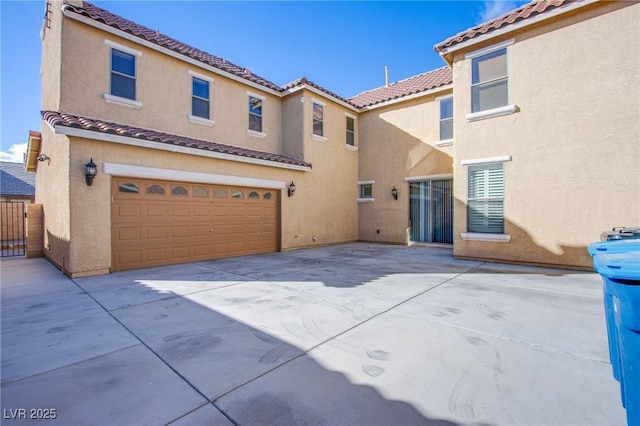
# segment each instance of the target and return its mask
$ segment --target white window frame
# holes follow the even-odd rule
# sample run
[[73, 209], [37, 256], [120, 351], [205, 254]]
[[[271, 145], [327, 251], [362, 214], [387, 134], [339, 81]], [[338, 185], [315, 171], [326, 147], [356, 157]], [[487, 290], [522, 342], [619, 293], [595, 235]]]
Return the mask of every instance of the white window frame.
[[257, 115], [251, 113], [250, 109], [247, 110], [248, 115], [248, 119], [246, 133], [249, 136], [260, 138], [264, 138], [268, 135], [264, 131], [264, 109], [265, 105], [266, 97], [252, 92], [246, 91], [248, 103], [250, 106], [251, 98], [255, 98], [262, 101], [260, 118], [261, 120], [261, 131], [253, 130], [249, 128], [250, 119], [251, 115]]
[[[511, 92], [510, 88], [511, 84], [510, 65], [510, 56], [508, 47], [514, 43], [515, 39], [510, 39], [503, 42], [472, 52], [465, 54], [464, 58], [472, 60], [470, 66], [472, 68], [472, 63], [474, 59], [502, 49], [506, 49], [507, 71], [506, 80], [507, 78], [507, 105], [495, 108], [469, 113], [465, 117], [468, 122], [472, 122], [490, 118], [512, 114], [518, 110], [517, 105], [509, 103], [511, 96]], [[478, 84], [483, 84], [487, 82], [484, 82], [473, 84], [473, 73], [470, 71], [470, 90]], [[470, 102], [474, 102], [472, 98]]]
[[[446, 95], [435, 98], [436, 101], [438, 101], [439, 109], [438, 108], [439, 116], [439, 125], [444, 121], [441, 117], [442, 117], [442, 101], [449, 100], [455, 103], [454, 99], [453, 94]], [[442, 139], [441, 129], [439, 135], [439, 139], [436, 143], [436, 146], [447, 146], [453, 144], [454, 138]], [[454, 115], [452, 110], [452, 117], [444, 120], [451, 120], [452, 130], [452, 135], [453, 133]]]
[[[359, 181], [357, 182], [358, 186], [358, 197], [357, 202], [360, 203], [370, 203], [374, 202], [373, 193], [373, 186], [375, 182], [376, 181], [370, 180], [368, 181]], [[366, 185], [371, 187], [371, 197], [362, 197], [362, 193], [363, 189]]]
[[[191, 114], [187, 115], [188, 120], [193, 123], [208, 126], [215, 126], [215, 121], [210, 118], [212, 113], [211, 108], [211, 89], [214, 82], [214, 79], [206, 75], [197, 72], [192, 70], [187, 70], [188, 74], [191, 78], [191, 88], [193, 84], [193, 78], [195, 78], [209, 82], [209, 118], [205, 118], [197, 116]], [[194, 98], [192, 87], [191, 91], [191, 97]]]
[[[312, 104], [312, 132], [311, 137], [316, 140], [323, 142], [327, 142], [327, 138], [325, 136], [324, 116], [325, 108], [326, 104], [323, 102], [313, 98], [311, 98]], [[313, 114], [315, 105], [321, 106], [322, 110], [322, 120], [320, 121], [322, 124], [322, 134], [320, 135], [316, 134], [313, 124], [314, 120]]]
[[[142, 57], [142, 52], [124, 45], [112, 41], [104, 38], [103, 43], [110, 47], [109, 56], [111, 58], [113, 49], [115, 49], [134, 56], [136, 58], [134, 66], [134, 77], [135, 83], [137, 86], [138, 64], [137, 58]], [[109, 93], [103, 93], [102, 97], [105, 102], [123, 106], [136, 109], [140, 109], [143, 105], [140, 101], [113, 95], [111, 93], [111, 83], [109, 83]], [[113, 71], [110, 58], [109, 67], [109, 82], [111, 80], [111, 74]], [[136, 89], [136, 98], [138, 97], [137, 88]]]
[[345, 113], [345, 138], [347, 138], [347, 136], [350, 132], [347, 127], [348, 118], [349, 120], [350, 118], [353, 122], [353, 130], [351, 133], [353, 136], [353, 145], [347, 143], [347, 140], [345, 140], [345, 148], [352, 150], [357, 150], [356, 139], [356, 118], [355, 116], [351, 114]]
[[[460, 234], [461, 239], [467, 241], [501, 242], [509, 242], [512, 237], [508, 234], [473, 232], [464, 232]], [[512, 160], [512, 155], [505, 155], [501, 156], [464, 160], [460, 161], [462, 166], [486, 166], [492, 164], [508, 162]], [[505, 222], [505, 229], [506, 227], [506, 220], [505, 207], [504, 203], [507, 197], [503, 197], [503, 219]], [[506, 169], [504, 169], [505, 175], [503, 178], [503, 183], [506, 191]], [[467, 222], [468, 220], [468, 199], [467, 201]], [[467, 190], [468, 192], [469, 183], [467, 180]]]

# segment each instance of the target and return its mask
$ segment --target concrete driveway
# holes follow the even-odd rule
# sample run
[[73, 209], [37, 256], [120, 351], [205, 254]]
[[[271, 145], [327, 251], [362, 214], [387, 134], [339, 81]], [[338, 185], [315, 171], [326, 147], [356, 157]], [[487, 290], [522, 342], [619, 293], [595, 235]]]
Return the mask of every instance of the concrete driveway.
[[361, 243], [163, 267], [71, 280], [43, 259], [2, 259], [2, 341], [2, 424], [35, 424], [31, 417], [56, 417], [45, 424], [258, 425], [411, 425], [416, 424], [589, 425], [626, 424], [617, 382], [612, 377], [608, 354], [599, 275], [592, 273], [454, 260], [449, 249], [389, 246]]

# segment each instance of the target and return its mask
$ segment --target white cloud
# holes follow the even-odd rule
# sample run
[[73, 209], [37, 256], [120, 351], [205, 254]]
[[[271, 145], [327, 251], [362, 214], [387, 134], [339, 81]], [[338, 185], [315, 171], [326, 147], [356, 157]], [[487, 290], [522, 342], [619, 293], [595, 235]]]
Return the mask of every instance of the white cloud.
[[482, 8], [480, 12], [480, 22], [485, 22], [491, 20], [508, 12], [517, 8], [518, 4], [514, 1], [502, 0], [484, 0]]
[[0, 161], [22, 163], [24, 160], [24, 154], [26, 153], [28, 142], [19, 144], [15, 144], [8, 148], [8, 152], [0, 152]]

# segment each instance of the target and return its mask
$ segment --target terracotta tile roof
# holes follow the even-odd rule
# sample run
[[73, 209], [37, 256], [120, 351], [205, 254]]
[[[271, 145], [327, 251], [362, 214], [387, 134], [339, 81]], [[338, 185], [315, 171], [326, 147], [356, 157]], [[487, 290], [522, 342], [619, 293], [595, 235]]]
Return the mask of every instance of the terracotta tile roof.
[[444, 49], [473, 38], [524, 20], [563, 6], [583, 0], [535, 0], [499, 17], [466, 30], [457, 34], [434, 46], [435, 51], [441, 52]]
[[224, 71], [239, 77], [277, 91], [281, 91], [279, 86], [253, 73], [249, 70], [234, 64], [223, 58], [217, 57], [208, 53], [193, 47], [162, 34], [159, 31], [153, 30], [121, 17], [84, 1], [82, 9], [68, 4], [68, 10], [128, 33], [145, 40]]
[[3, 195], [26, 196], [35, 196], [35, 173], [25, 171], [24, 163], [0, 162], [0, 194]]
[[419, 93], [446, 85], [452, 83], [452, 70], [447, 66], [411, 77], [382, 87], [364, 92], [349, 99], [349, 101], [358, 107], [361, 108]]
[[311, 164], [288, 156], [253, 150], [169, 134], [106, 121], [50, 111], [42, 111], [42, 118], [52, 127], [61, 126], [138, 139], [203, 150], [249, 158], [306, 167], [311, 167]]
[[299, 79], [289, 83], [282, 87], [282, 91], [287, 91], [292, 89], [296, 87], [305, 85], [313, 87], [322, 92], [341, 101], [353, 106], [356, 107], [358, 106], [354, 104], [351, 101], [336, 94], [322, 87], [311, 81], [307, 80], [306, 76]]

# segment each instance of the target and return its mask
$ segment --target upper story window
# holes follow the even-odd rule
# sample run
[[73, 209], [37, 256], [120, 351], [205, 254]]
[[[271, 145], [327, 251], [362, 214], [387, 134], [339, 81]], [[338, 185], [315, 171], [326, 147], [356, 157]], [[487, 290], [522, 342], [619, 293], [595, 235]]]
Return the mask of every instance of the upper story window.
[[440, 107], [440, 139], [441, 141], [453, 139], [453, 97], [449, 97], [445, 98], [442, 98], [439, 103]]
[[476, 112], [494, 109], [508, 105], [508, 82], [507, 59], [507, 49], [506, 47], [472, 58], [472, 71], [472, 112]]
[[319, 136], [324, 136], [323, 127], [323, 111], [324, 105], [318, 102], [313, 102], [313, 134]]
[[502, 163], [496, 163], [483, 165], [470, 166], [468, 172], [468, 211], [467, 224], [468, 232], [483, 233], [493, 233], [502, 234], [504, 231], [504, 167]]
[[208, 81], [196, 77], [192, 77], [192, 116], [209, 119], [210, 115], [209, 83]]
[[263, 125], [262, 120], [262, 113], [263, 99], [249, 95], [249, 130], [256, 132], [262, 132]]
[[111, 50], [111, 95], [132, 100], [136, 100], [136, 64], [135, 55], [113, 48]]
[[352, 146], [356, 145], [355, 144], [355, 121], [353, 117], [347, 116], [346, 119], [346, 144]]

